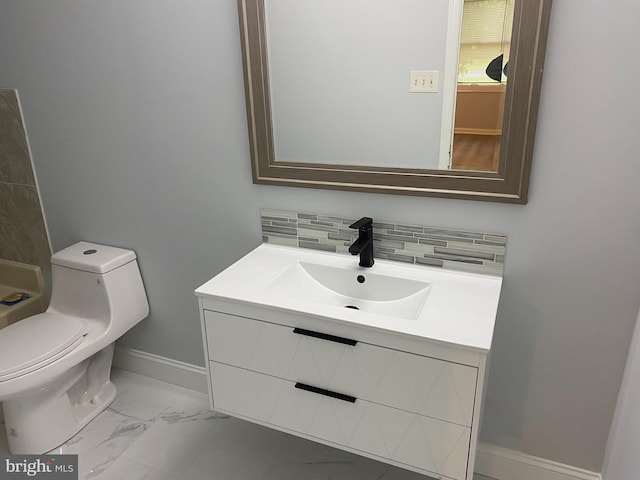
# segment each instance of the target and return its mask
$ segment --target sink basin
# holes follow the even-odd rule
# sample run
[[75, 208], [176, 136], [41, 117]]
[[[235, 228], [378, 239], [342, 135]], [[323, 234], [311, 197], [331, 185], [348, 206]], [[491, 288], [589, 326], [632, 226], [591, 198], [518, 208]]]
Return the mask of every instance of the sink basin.
[[[328, 327], [334, 323], [365, 327], [370, 331], [386, 332], [410, 338], [424, 339], [488, 351], [491, 344], [502, 278], [472, 273], [448, 271], [441, 268], [412, 265], [377, 258], [373, 268], [358, 267], [358, 259], [348, 255], [266, 244], [262, 244], [196, 290], [204, 309], [253, 318], [258, 315], [274, 323], [282, 323], [284, 318], [292, 318], [303, 329], [307, 317], [326, 320]], [[364, 283], [358, 281], [359, 275], [364, 277]]]
[[360, 271], [356, 272], [352, 269], [305, 262], [296, 262], [267, 286], [266, 291], [271, 294], [296, 298], [344, 308], [414, 320], [418, 317], [428, 297], [432, 283], [422, 281]]

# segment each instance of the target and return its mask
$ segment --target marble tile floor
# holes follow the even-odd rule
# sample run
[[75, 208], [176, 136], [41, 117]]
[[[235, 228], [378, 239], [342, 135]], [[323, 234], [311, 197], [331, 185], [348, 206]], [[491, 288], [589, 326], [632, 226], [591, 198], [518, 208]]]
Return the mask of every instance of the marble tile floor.
[[[51, 453], [66, 454], [79, 454], [79, 480], [428, 480], [427, 477], [267, 428], [210, 411], [206, 395], [126, 371], [113, 369], [112, 380], [117, 386], [120, 393], [112, 405], [75, 436]], [[0, 436], [0, 451], [8, 452], [3, 427]], [[477, 474], [473, 480], [491, 480]]]

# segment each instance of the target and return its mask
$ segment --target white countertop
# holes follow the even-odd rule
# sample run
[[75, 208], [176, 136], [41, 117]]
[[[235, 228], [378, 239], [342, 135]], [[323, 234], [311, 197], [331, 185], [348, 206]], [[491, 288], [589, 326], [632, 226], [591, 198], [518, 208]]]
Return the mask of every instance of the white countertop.
[[[194, 291], [199, 296], [214, 299], [224, 299], [309, 315], [396, 333], [486, 351], [490, 350], [502, 281], [500, 277], [473, 273], [459, 272], [421, 265], [413, 265], [377, 259], [372, 268], [358, 267], [358, 257], [305, 249], [263, 244]], [[351, 270], [355, 275], [371, 273], [425, 281], [433, 284], [428, 298], [417, 319], [406, 319], [337, 307], [290, 296], [275, 295], [268, 291], [271, 283], [297, 262], [308, 262]]]

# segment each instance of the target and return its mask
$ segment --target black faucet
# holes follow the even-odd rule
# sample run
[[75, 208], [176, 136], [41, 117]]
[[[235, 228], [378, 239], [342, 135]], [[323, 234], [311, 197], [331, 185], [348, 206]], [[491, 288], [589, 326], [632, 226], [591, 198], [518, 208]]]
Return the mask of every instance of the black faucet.
[[353, 255], [360, 255], [360, 260], [359, 265], [362, 267], [372, 267], [374, 263], [373, 238], [372, 218], [368, 217], [364, 217], [349, 226], [349, 228], [358, 229], [359, 231], [359, 237], [349, 248], [349, 252]]

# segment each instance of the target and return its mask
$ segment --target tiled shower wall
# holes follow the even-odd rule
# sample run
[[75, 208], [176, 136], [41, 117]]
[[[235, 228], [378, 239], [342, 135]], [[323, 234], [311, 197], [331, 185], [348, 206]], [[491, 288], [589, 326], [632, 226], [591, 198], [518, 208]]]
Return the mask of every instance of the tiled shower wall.
[[49, 278], [51, 249], [42, 212], [40, 200], [32, 165], [23, 121], [16, 91], [11, 89], [0, 89], [0, 258], [40, 266], [46, 278]]
[[[374, 217], [374, 257], [414, 264], [425, 265], [454, 270], [481, 273], [499, 276], [503, 274], [506, 249], [506, 236], [501, 234], [446, 229], [434, 227], [411, 225], [382, 221], [377, 221]], [[348, 254], [348, 247], [357, 239], [358, 231], [348, 227], [358, 219], [330, 215], [301, 213], [264, 209], [261, 212], [263, 241], [267, 243]]]

